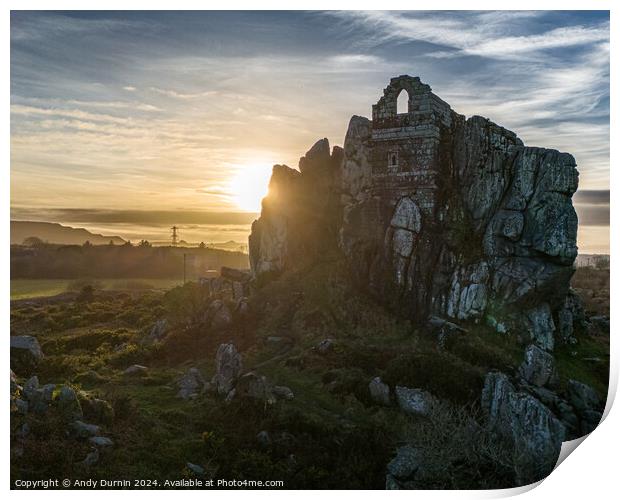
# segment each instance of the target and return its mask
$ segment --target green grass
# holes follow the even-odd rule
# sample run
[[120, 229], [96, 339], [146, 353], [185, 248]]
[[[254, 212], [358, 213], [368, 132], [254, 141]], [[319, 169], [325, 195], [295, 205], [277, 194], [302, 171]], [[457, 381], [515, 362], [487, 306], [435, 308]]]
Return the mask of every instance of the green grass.
[[[71, 299], [57, 303], [14, 302], [11, 308], [11, 333], [36, 335], [46, 355], [37, 370], [41, 383], [68, 383], [94, 397], [108, 401], [117, 415], [112, 422], [101, 423], [104, 433], [118, 444], [104, 452], [98, 467], [88, 470], [76, 464], [88, 451], [87, 444], [67, 439], [61, 421], [26, 416], [34, 430], [24, 446], [23, 456], [11, 459], [12, 478], [39, 479], [47, 477], [96, 478], [179, 478], [189, 476], [185, 462], [200, 464], [214, 478], [283, 479], [287, 488], [332, 488], [373, 489], [385, 487], [385, 468], [397, 447], [409, 442], [424, 449], [432, 476], [421, 485], [433, 488], [479, 488], [506, 487], [513, 484], [508, 453], [482, 432], [478, 403], [485, 374], [494, 368], [512, 375], [522, 361], [524, 348], [514, 336], [497, 334], [484, 325], [467, 324], [468, 333], [458, 334], [439, 350], [435, 334], [392, 314], [369, 297], [352, 288], [339, 262], [324, 262], [311, 269], [298, 270], [260, 287], [249, 300], [253, 312], [243, 324], [235, 321], [229, 330], [214, 330], [199, 322], [207, 305], [200, 289], [192, 283], [167, 293], [96, 293], [90, 300]], [[244, 370], [255, 369], [274, 384], [290, 386], [296, 398], [269, 406], [253, 401], [234, 399], [230, 404], [210, 394], [190, 402], [176, 398], [176, 379], [190, 367], [198, 367], [207, 379], [213, 375], [215, 351], [220, 343], [232, 340], [243, 355]], [[561, 379], [576, 378], [604, 392], [608, 367], [608, 346], [599, 339], [581, 338], [576, 346], [557, 347], [556, 358]], [[388, 384], [422, 388], [442, 399], [441, 411], [430, 419], [407, 415], [394, 406], [381, 408], [370, 400], [367, 383], [378, 375]], [[147, 346], [140, 342], [157, 319], [167, 317], [172, 331], [161, 345]], [[134, 363], [146, 365], [149, 373], [142, 377], [126, 377], [122, 370]], [[261, 448], [255, 436], [262, 430], [268, 431], [274, 443], [270, 449]], [[313, 348], [326, 337], [334, 340], [334, 349], [321, 355]], [[104, 289], [137, 289], [117, 280], [101, 280]], [[61, 292], [72, 286], [68, 280], [43, 280]], [[177, 284], [169, 280], [140, 280], [164, 287]], [[270, 336], [286, 337], [284, 346], [265, 341]], [[11, 415], [14, 430], [25, 418]], [[604, 360], [594, 368], [590, 357]], [[292, 439], [277, 440], [284, 433]], [[19, 280], [25, 286], [34, 282]]]
[[607, 395], [609, 378], [609, 365], [610, 361], [609, 352], [609, 345], [604, 342], [604, 339], [596, 338], [590, 338], [583, 336], [576, 345], [562, 345], [557, 348], [554, 353], [558, 372], [563, 382], [569, 379], [574, 379], [592, 386], [598, 393], [601, 398], [605, 401]]
[[[17, 279], [11, 281], [11, 300], [53, 296], [66, 292], [72, 288], [72, 284], [80, 282], [83, 280], [53, 279]], [[177, 279], [103, 279], [101, 280], [94, 280], [105, 290], [122, 290], [159, 289], [163, 290], [172, 288], [182, 283]]]

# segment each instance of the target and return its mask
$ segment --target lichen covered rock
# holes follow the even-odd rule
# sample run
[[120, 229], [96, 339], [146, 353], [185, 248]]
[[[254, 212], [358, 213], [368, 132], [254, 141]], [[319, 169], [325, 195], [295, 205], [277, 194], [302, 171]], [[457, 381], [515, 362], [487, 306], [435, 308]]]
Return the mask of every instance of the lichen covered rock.
[[556, 417], [551, 410], [538, 399], [522, 391], [517, 391], [505, 374], [493, 372], [487, 375], [481, 398], [481, 406], [486, 415], [489, 430], [505, 440], [513, 450], [513, 458], [518, 484], [524, 485], [543, 479], [552, 471], [557, 461], [561, 447], [566, 435], [566, 428]]
[[25, 335], [21, 336], [10, 336], [10, 358], [11, 369], [20, 374], [25, 375], [29, 374], [37, 367], [39, 362], [43, 357], [43, 353], [36, 337]]
[[[468, 119], [454, 111], [417, 78], [404, 75], [392, 79], [374, 108], [372, 120], [355, 115], [350, 121], [343, 150], [330, 153], [326, 138], [318, 142], [299, 163], [301, 172], [281, 165], [274, 166], [269, 195], [264, 199], [261, 217], [254, 223], [250, 240], [250, 258], [254, 277], [288, 269], [321, 256], [321, 249], [340, 247], [355, 280], [382, 301], [421, 324], [432, 314], [459, 320], [485, 321], [503, 332], [516, 332], [545, 350], [553, 350], [557, 329], [562, 339], [570, 339], [574, 308], [566, 301], [576, 253], [577, 218], [571, 199], [579, 181], [574, 158], [569, 154], [542, 148], [526, 147], [516, 134], [476, 115]], [[396, 96], [402, 91], [409, 93], [408, 113], [396, 114]]]
[[224, 396], [230, 393], [234, 386], [242, 370], [242, 363], [241, 356], [231, 342], [227, 344], [221, 344], [217, 350], [215, 364], [215, 374], [212, 380], [214, 386], [217, 393]]
[[529, 345], [525, 351], [525, 358], [519, 369], [519, 372], [523, 379], [529, 383], [539, 387], [547, 385], [552, 379], [554, 375], [555, 365], [553, 356], [547, 352], [534, 345]]
[[176, 396], [185, 400], [194, 399], [206, 391], [207, 384], [201, 372], [196, 368], [190, 368], [177, 382], [178, 391]]
[[339, 207], [337, 186], [343, 154], [341, 148], [335, 146], [331, 153], [328, 139], [321, 139], [299, 161], [299, 171], [284, 165], [274, 165], [269, 186], [269, 195], [263, 199], [261, 217], [252, 224], [252, 230], [249, 240], [250, 266], [254, 276], [276, 273], [319, 257], [325, 249], [335, 244], [336, 238]]
[[83, 416], [83, 411], [76, 392], [72, 387], [64, 385], [61, 388], [56, 399], [58, 408], [65, 419], [72, 421], [81, 419]]
[[399, 407], [406, 413], [421, 416], [428, 416], [431, 412], [436, 402], [435, 398], [427, 392], [420, 389], [396, 386], [395, 391], [396, 397]]

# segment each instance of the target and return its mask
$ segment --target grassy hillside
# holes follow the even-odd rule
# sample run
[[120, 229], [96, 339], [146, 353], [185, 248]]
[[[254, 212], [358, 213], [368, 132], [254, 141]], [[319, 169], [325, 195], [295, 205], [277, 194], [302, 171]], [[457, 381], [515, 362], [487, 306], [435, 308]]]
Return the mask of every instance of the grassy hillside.
[[[86, 443], [66, 438], [63, 423], [52, 413], [44, 419], [38, 416], [12, 417], [13, 434], [26, 419], [32, 429], [17, 457], [14, 437], [11, 478], [34, 479], [51, 477], [175, 479], [192, 476], [187, 461], [202, 466], [207, 477], [284, 481], [285, 488], [384, 488], [386, 464], [393, 458], [395, 448], [409, 442], [427, 451], [427, 470], [421, 485], [431, 488], [494, 488], [511, 486], [514, 481], [510, 452], [488, 438], [481, 424], [479, 400], [485, 374], [493, 368], [512, 373], [523, 359], [523, 348], [512, 337], [500, 336], [479, 325], [468, 325], [469, 333], [452, 337], [441, 349], [434, 334], [395, 317], [350, 285], [337, 254], [334, 260], [288, 274], [255, 290], [251, 300], [251, 315], [243, 320], [236, 318], [229, 329], [206, 328], [194, 319], [204, 303], [204, 291], [192, 283], [165, 292], [101, 293], [88, 301], [72, 300], [56, 304], [14, 305], [11, 315], [11, 334], [36, 334], [46, 355], [37, 371], [41, 383], [71, 384], [86, 397], [99, 397], [111, 403], [115, 418], [102, 424], [105, 433], [116, 445], [102, 451], [99, 463], [91, 469], [79, 464], [90, 450]], [[233, 341], [242, 354], [245, 370], [257, 370], [273, 383], [290, 387], [296, 398], [270, 405], [245, 399], [224, 400], [209, 394], [187, 402], [176, 397], [176, 380], [191, 367], [197, 367], [209, 378], [213, 375], [215, 351], [221, 343]], [[369, 397], [368, 382], [378, 375], [391, 385], [406, 385], [425, 389], [443, 400], [430, 419], [405, 415], [396, 407], [377, 406]], [[604, 394], [607, 385], [608, 349], [604, 342], [583, 339], [568, 352], [558, 351], [561, 380], [578, 374]], [[147, 346], [141, 342], [156, 320], [167, 317], [172, 329], [162, 344]], [[122, 371], [136, 362], [149, 368], [143, 377], [125, 376]], [[603, 370], [593, 372], [587, 360], [595, 355], [607, 361]], [[315, 347], [326, 338], [333, 340], [333, 348], [322, 354]], [[268, 447], [261, 444], [256, 436], [266, 430], [273, 441]]]

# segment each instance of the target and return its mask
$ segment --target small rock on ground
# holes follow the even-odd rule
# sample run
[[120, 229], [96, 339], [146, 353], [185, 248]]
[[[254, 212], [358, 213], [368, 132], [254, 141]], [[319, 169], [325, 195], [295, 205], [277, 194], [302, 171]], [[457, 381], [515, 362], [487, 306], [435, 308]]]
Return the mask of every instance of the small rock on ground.
[[144, 366], [135, 364], [127, 368], [123, 373], [126, 375], [145, 375], [148, 370], [148, 368]]

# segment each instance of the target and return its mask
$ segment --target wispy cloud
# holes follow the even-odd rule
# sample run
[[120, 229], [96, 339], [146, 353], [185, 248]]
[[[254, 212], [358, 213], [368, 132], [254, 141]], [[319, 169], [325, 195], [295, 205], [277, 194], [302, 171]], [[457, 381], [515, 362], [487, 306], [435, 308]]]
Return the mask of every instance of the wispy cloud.
[[11, 42], [36, 41], [44, 40], [47, 44], [53, 38], [72, 37], [86, 32], [91, 35], [99, 33], [106, 36], [124, 32], [130, 30], [136, 32], [158, 28], [155, 23], [137, 20], [105, 18], [72, 17], [60, 14], [55, 14], [47, 12], [34, 12], [28, 16], [14, 12], [11, 21]]
[[579, 26], [556, 28], [541, 34], [521, 36], [500, 37], [487, 41], [481, 40], [477, 43], [461, 48], [467, 54], [500, 58], [528, 55], [542, 50], [577, 46], [609, 41], [609, 24], [605, 22], [602, 26], [588, 27]]
[[218, 93], [215, 91], [208, 91], [193, 93], [189, 93], [179, 92], [175, 90], [171, 89], [163, 89], [155, 87], [150, 87], [149, 90], [158, 94], [164, 95], [168, 97], [182, 99], [193, 99], [201, 97], [205, 97], [215, 95]]
[[[581, 172], [581, 182], [586, 186], [604, 186], [608, 184], [609, 156], [609, 20], [575, 16], [563, 18], [564, 25], [553, 24], [551, 14], [543, 11], [529, 12], [406, 12], [354, 11], [325, 14], [337, 19], [338, 28], [352, 34], [358, 32], [369, 35], [363, 40], [367, 48], [384, 53], [387, 47], [399, 47], [399, 55], [410, 54], [421, 74], [425, 71], [436, 78], [424, 78], [440, 96], [449, 102], [455, 110], [468, 116], [475, 114], [483, 115], [517, 132], [527, 143], [570, 151], [577, 159]], [[408, 72], [406, 65], [397, 63], [402, 72]]]
[[328, 60], [331, 64], [345, 66], [357, 66], [367, 64], [375, 64], [385, 62], [379, 57], [374, 55], [362, 54], [340, 54], [329, 57]]
[[[459, 113], [484, 115], [514, 131], [528, 144], [555, 148], [573, 153], [580, 168], [580, 189], [606, 189], [609, 181], [609, 21], [606, 13], [525, 11], [451, 12], [352, 12], [316, 12], [254, 13], [82, 12], [78, 13], [14, 12], [11, 17], [11, 174], [13, 206], [39, 205], [49, 208], [113, 206], [124, 209], [188, 210], [224, 212], [238, 210], [229, 181], [234, 175], [262, 164], [285, 163], [296, 167], [299, 157], [319, 138], [327, 136], [332, 144], [342, 144], [350, 115], [368, 115], [390, 77], [400, 74], [418, 75]], [[603, 220], [598, 216], [583, 215], [584, 220]]]
[[32, 105], [52, 109], [57, 108], [64, 109], [74, 107], [91, 109], [96, 108], [119, 110], [142, 111], [148, 112], [161, 111], [161, 108], [149, 103], [133, 101], [108, 101], [86, 100], [47, 98], [27, 97], [16, 95], [11, 95], [11, 105]]
[[520, 59], [542, 50], [571, 47], [609, 41], [609, 23], [603, 23], [594, 27], [580, 25], [554, 28], [540, 33], [507, 36], [506, 33], [515, 28], [515, 23], [523, 18], [530, 19], [544, 15], [544, 11], [532, 12], [465, 12], [458, 16], [437, 12], [353, 11], [341, 11], [328, 13], [336, 16], [345, 24], [349, 23], [355, 29], [363, 29], [371, 34], [370, 40], [377, 44], [382, 44], [391, 42], [420, 41], [452, 49], [451, 51], [438, 51], [428, 53], [432, 57], [455, 57], [459, 55], [473, 55], [492, 58], [511, 59]]
[[42, 115], [60, 117], [66, 117], [98, 122], [107, 122], [119, 124], [125, 124], [130, 122], [131, 118], [123, 118], [107, 114], [93, 113], [79, 109], [45, 108], [16, 104], [11, 106], [11, 113], [18, 115]]

